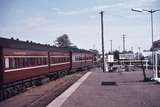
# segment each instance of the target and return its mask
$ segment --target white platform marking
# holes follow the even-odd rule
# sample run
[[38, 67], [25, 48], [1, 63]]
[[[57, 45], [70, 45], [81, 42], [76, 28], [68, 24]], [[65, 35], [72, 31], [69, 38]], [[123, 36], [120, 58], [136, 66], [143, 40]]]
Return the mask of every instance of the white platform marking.
[[48, 103], [47, 107], [61, 107], [62, 105], [73, 92], [80, 86], [91, 73], [92, 72], [89, 72], [87, 73], [82, 77], [75, 83], [64, 92], [49, 104]]

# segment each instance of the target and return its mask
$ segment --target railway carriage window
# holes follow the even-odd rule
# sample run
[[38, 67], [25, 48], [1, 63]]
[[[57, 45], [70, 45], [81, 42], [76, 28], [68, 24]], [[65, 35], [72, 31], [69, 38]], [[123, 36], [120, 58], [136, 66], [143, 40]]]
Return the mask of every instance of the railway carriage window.
[[53, 56], [53, 63], [55, 63], [55, 58]]
[[54, 61], [53, 57], [50, 57], [50, 63], [53, 64], [54, 62]]
[[39, 58], [41, 59], [41, 64], [40, 65], [44, 64], [43, 63], [43, 57]]
[[65, 62], [65, 57], [62, 57], [62, 62]]
[[42, 60], [43, 58], [42, 62], [43, 60], [42, 65], [45, 65], [45, 58], [43, 56]]
[[54, 57], [52, 57], [52, 62], [53, 64], [56, 63], [56, 58]]
[[53, 62], [55, 65], [56, 61], [56, 58], [54, 56], [53, 58]]
[[68, 58], [66, 58], [66, 62], [68, 62]]
[[33, 64], [31, 65], [35, 66], [35, 58], [33, 56], [32, 61]]
[[61, 57], [61, 62], [64, 62], [64, 57]]
[[28, 66], [31, 66], [31, 58], [28, 58]]
[[32, 66], [36, 65], [35, 64], [35, 59], [36, 58], [32, 57]]
[[37, 65], [37, 59], [39, 58], [35, 57], [35, 65]]
[[16, 68], [16, 61], [14, 57], [12, 60], [12, 67], [15, 68]]
[[45, 58], [45, 64], [47, 64], [47, 58]]
[[66, 57], [63, 57], [63, 62], [65, 62], [66, 61]]
[[41, 65], [41, 57], [37, 58], [39, 59], [38, 64], [39, 65]]
[[19, 60], [19, 68], [23, 67], [23, 62], [22, 58], [18, 58]]
[[53, 65], [55, 62], [55, 58], [54, 57], [50, 58], [52, 59], [51, 62]]
[[65, 62], [65, 57], [62, 57], [62, 62]]
[[57, 63], [59, 63], [59, 58], [57, 56]]
[[40, 65], [40, 58], [38, 58], [38, 65]]
[[51, 56], [50, 58], [50, 62], [52, 65], [53, 61], [53, 58]]
[[29, 66], [32, 66], [32, 58], [29, 58]]
[[37, 57], [32, 58], [34, 59], [34, 65], [37, 65]]
[[53, 64], [56, 63], [56, 59], [57, 58], [53, 57]]
[[59, 57], [57, 57], [57, 63], [59, 63]]
[[55, 58], [55, 63], [57, 63], [57, 58]]
[[20, 68], [22, 64], [21, 63], [21, 58], [17, 58], [18, 60], [18, 68]]
[[60, 63], [63, 62], [63, 58], [61, 57], [59, 57]]
[[24, 61], [24, 67], [27, 67], [28, 66], [27, 59], [25, 56]]
[[57, 57], [57, 63], [59, 63], [59, 57]]
[[31, 66], [30, 65], [30, 58], [27, 58], [27, 67]]
[[23, 63], [22, 58], [18, 58], [19, 60], [19, 68], [23, 67]]
[[18, 60], [19, 59], [15, 58], [15, 68], [18, 68]]
[[63, 57], [63, 62], [65, 62], [65, 57]]
[[63, 57], [60, 57], [60, 61], [62, 64], [63, 60]]
[[5, 68], [9, 68], [9, 58], [5, 58]]
[[53, 60], [54, 62], [53, 58], [54, 57], [50, 57], [50, 63], [53, 64]]
[[58, 63], [58, 58], [55, 58], [55, 63]]
[[58, 64], [60, 62], [60, 58], [58, 56], [57, 61]]
[[12, 58], [9, 58], [9, 69], [12, 69]]
[[43, 62], [42, 62], [44, 66], [45, 64], [45, 58], [43, 58]]
[[60, 64], [63, 60], [62, 57], [59, 57], [59, 62]]
[[62, 64], [63, 60], [63, 57], [60, 57], [60, 61]]
[[33, 66], [33, 61], [31, 57], [30, 60], [30, 66]]

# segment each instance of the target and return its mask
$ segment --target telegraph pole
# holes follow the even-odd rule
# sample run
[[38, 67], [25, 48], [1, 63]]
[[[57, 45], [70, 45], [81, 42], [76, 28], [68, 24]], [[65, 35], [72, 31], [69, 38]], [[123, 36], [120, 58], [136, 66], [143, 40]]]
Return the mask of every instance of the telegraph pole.
[[111, 49], [111, 54], [112, 52], [112, 40], [110, 40], [111, 44], [110, 43]]
[[125, 41], [126, 35], [124, 34], [122, 35], [123, 41], [123, 53], [125, 50]]
[[133, 52], [133, 47], [131, 47], [131, 51]]
[[140, 60], [140, 57], [141, 47], [138, 47], [139, 52], [138, 53], [138, 60]]
[[102, 11], [100, 12], [101, 16], [101, 31], [102, 45], [102, 53], [103, 67], [103, 73], [105, 70], [105, 59], [104, 56], [105, 58], [104, 53], [104, 38], [103, 33], [104, 35], [103, 28], [103, 15], [104, 11]]

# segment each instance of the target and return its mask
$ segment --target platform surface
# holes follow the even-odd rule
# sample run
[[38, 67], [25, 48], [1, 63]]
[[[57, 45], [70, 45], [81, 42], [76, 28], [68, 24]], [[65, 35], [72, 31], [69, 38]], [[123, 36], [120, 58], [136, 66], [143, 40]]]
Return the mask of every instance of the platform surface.
[[[72, 89], [68, 89], [73, 91], [68, 92], [66, 92], [71, 94], [67, 95], [63, 95], [65, 94], [60, 95], [61, 99], [60, 98], [58, 103], [57, 101], [58, 97], [53, 101], [54, 103], [48, 105], [48, 107], [57, 107], [57, 106], [53, 104], [57, 103], [61, 105], [58, 106], [63, 107], [160, 107], [160, 84], [156, 84], [155, 82], [143, 82], [143, 77], [142, 72], [138, 71], [131, 72], [113, 73], [104, 73], [99, 69], [94, 69], [94, 71], [92, 71], [88, 74], [85, 75], [87, 75], [85, 79], [83, 79], [82, 83], [78, 82], [79, 83], [74, 90]], [[102, 86], [102, 82], [104, 83]], [[77, 84], [76, 82], [74, 85]], [[67, 96], [67, 98], [64, 97]]]

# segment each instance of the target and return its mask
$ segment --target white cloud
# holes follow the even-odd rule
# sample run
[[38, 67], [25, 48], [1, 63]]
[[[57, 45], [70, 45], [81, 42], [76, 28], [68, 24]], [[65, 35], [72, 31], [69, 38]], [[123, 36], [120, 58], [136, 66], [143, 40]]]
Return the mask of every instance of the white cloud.
[[53, 11], [59, 11], [61, 9], [57, 8], [52, 8]]
[[122, 1], [115, 3], [111, 4], [97, 5], [93, 6], [93, 7], [81, 9], [79, 10], [63, 11], [58, 8], [53, 8], [51, 9], [57, 12], [57, 14], [62, 15], [76, 15], [88, 13], [91, 13], [103, 10], [112, 9], [111, 11], [113, 11], [117, 9], [126, 9], [130, 8], [128, 9], [135, 7], [142, 7], [140, 8], [150, 7], [156, 4], [157, 2], [158, 4], [158, 0], [130, 0], [126, 1]]
[[21, 22], [23, 26], [24, 25], [26, 28], [30, 29], [34, 29], [33, 28], [44, 26], [43, 25], [48, 23], [50, 21], [46, 18], [41, 16], [34, 16], [36, 17], [31, 17], [27, 19], [26, 19]]
[[99, 5], [89, 8], [88, 8], [77, 10], [72, 11], [74, 10], [71, 11], [62, 11], [59, 9], [54, 9], [52, 10], [56, 10], [57, 14], [62, 15], [76, 15], [80, 14], [89, 13], [100, 11], [103, 9], [114, 8], [118, 6], [122, 6], [124, 4], [122, 3], [116, 3], [118, 4], [108, 5]]

